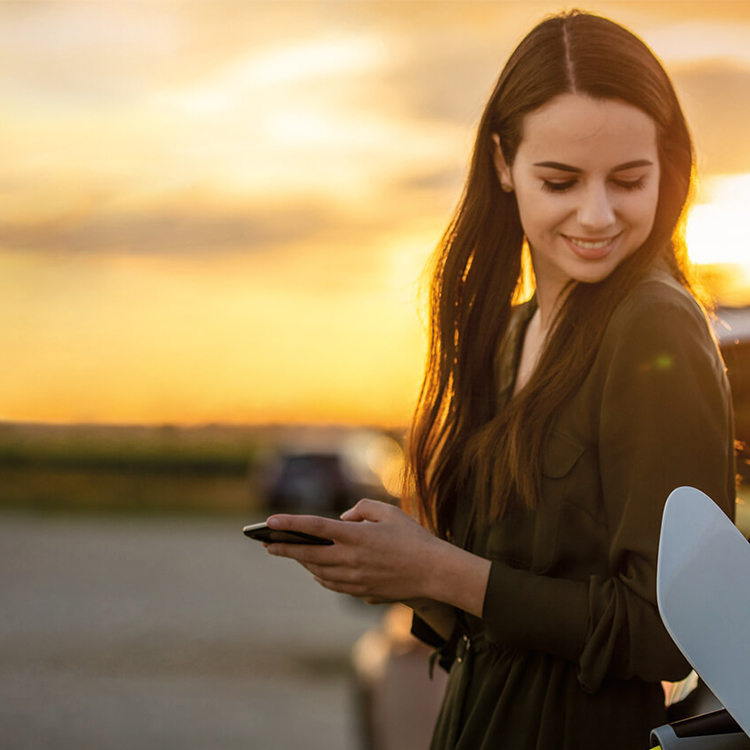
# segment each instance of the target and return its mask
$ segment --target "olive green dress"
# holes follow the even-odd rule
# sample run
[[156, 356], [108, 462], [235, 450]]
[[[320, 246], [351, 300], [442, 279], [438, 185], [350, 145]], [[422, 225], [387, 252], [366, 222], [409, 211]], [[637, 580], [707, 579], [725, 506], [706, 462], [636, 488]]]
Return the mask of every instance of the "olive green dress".
[[[667, 274], [653, 271], [618, 307], [608, 324], [593, 366], [578, 392], [560, 413], [546, 443], [543, 458], [542, 501], [537, 511], [517, 510], [489, 527], [473, 524], [471, 497], [461, 498], [452, 531], [458, 544], [492, 562], [481, 620], [458, 610], [458, 626], [446, 644], [416, 616], [412, 632], [438, 648], [439, 662], [451, 672], [431, 746], [432, 750], [639, 750], [648, 748], [649, 730], [666, 722], [661, 681], [685, 678], [690, 668], [664, 629], [656, 606], [655, 585], [657, 547], [663, 506], [671, 490], [682, 485], [696, 486], [714, 499], [730, 517], [734, 518], [734, 445], [730, 396], [724, 366], [704, 314], [691, 296]], [[534, 301], [518, 308], [498, 370], [501, 403], [511, 397], [523, 334], [534, 307]]]

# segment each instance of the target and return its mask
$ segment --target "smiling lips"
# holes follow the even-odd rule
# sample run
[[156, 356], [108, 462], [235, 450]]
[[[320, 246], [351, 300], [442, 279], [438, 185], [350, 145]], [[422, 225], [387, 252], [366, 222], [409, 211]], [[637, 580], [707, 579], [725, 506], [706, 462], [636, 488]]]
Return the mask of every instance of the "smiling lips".
[[620, 236], [620, 232], [619, 234], [609, 237], [600, 239], [587, 239], [562, 235], [575, 254], [583, 259], [590, 260], [595, 260], [606, 256], [610, 251], [615, 241]]

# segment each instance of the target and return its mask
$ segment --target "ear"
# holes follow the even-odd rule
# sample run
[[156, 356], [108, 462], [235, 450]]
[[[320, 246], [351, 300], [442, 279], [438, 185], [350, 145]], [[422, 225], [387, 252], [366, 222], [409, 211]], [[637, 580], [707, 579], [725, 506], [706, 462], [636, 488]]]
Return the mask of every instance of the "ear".
[[492, 133], [493, 149], [493, 158], [495, 167], [502, 189], [506, 192], [512, 192], [514, 188], [513, 180], [510, 167], [507, 164], [503, 155], [500, 143], [500, 139], [498, 134]]

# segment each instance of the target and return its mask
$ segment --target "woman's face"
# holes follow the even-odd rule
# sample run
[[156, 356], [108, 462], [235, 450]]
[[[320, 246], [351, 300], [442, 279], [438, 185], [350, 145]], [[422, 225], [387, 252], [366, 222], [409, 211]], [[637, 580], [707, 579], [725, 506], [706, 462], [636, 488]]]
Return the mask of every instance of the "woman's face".
[[620, 100], [595, 99], [575, 94], [563, 94], [524, 117], [521, 142], [512, 167], [506, 165], [495, 135], [495, 163], [502, 186], [515, 190], [522, 225], [530, 246], [538, 293], [555, 297], [570, 280], [593, 283], [603, 280], [627, 257], [643, 244], [652, 229], [657, 208], [660, 172], [655, 121], [641, 110]]

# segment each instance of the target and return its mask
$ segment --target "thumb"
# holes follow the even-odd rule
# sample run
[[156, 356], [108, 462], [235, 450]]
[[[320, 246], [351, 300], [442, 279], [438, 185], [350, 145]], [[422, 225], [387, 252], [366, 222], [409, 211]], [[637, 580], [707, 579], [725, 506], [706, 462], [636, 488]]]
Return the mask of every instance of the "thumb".
[[380, 521], [383, 516], [383, 506], [387, 504], [366, 498], [361, 500], [353, 507], [341, 514], [341, 520], [353, 522], [366, 521]]

